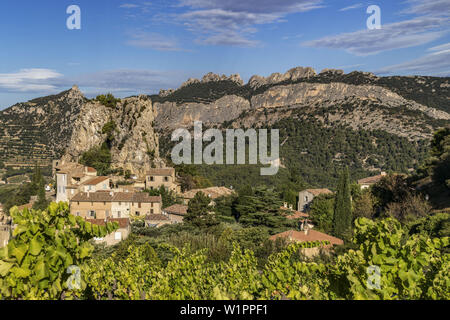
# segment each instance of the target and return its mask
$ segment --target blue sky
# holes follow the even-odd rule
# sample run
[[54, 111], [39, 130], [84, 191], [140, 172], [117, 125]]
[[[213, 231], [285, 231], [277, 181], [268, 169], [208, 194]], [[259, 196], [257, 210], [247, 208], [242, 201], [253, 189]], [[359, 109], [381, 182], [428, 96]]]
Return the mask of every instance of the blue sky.
[[[443, 76], [450, 76], [450, 0], [380, 0], [376, 1], [340, 0], [136, 0], [4, 0], [0, 2], [0, 109], [37, 97], [66, 90], [76, 83], [89, 98], [100, 93], [111, 92], [120, 97], [143, 93], [156, 93], [161, 89], [176, 88], [189, 77], [200, 78], [208, 72], [230, 75], [238, 72], [246, 82], [254, 74], [267, 76], [274, 72], [284, 72], [295, 66], [311, 66], [318, 72], [325, 68], [338, 68], [350, 72], [354, 70], [369, 71], [381, 75], [409, 75], [413, 74]], [[65, 24], [69, 15], [65, 10], [71, 5], [78, 5], [81, 10], [81, 30], [69, 30]], [[366, 11], [371, 4], [381, 8], [381, 30], [368, 30], [366, 23], [370, 15]]]

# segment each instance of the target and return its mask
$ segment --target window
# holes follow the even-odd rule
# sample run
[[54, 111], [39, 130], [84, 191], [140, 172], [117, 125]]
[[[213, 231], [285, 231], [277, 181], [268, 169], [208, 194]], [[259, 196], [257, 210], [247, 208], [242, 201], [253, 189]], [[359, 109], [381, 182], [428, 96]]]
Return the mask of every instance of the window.
[[154, 214], [154, 209], [151, 209], [150, 212], [152, 214]]
[[104, 191], [105, 190], [107, 189], [107, 185], [105, 183], [103, 186]]
[[119, 206], [123, 205], [121, 204], [123, 203], [119, 202]]
[[153, 176], [149, 176], [148, 179], [149, 182], [153, 182], [154, 181], [154, 177]]
[[66, 193], [66, 187], [65, 186], [61, 187], [63, 188], [63, 193]]
[[169, 181], [169, 177], [165, 176], [167, 177], [164, 177], [164, 181], [167, 182]]
[[80, 204], [80, 202], [77, 202], [78, 207]]
[[136, 216], [140, 216], [140, 212], [138, 211], [135, 212]]
[[72, 188], [71, 192], [72, 196], [74, 194], [74, 190]]
[[95, 219], [96, 218], [96, 214], [95, 211], [89, 211], [89, 215], [90, 217]]
[[105, 212], [105, 215], [108, 219], [109, 215], [109, 211], [107, 209]]
[[117, 216], [119, 218], [121, 218], [121, 211], [118, 211]]
[[76, 212], [76, 216], [80, 216], [80, 212]]
[[154, 204], [152, 201], [151, 206], [153, 209]]
[[141, 203], [139, 202], [138, 204], [138, 208], [141, 208]]

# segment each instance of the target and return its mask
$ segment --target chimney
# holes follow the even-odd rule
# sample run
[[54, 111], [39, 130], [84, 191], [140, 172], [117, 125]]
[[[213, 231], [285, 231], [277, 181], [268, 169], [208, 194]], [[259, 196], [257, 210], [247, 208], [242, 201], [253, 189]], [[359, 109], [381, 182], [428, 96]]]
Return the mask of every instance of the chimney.
[[288, 207], [286, 202], [285, 201], [283, 207], [286, 208]]
[[382, 171], [381, 174], [381, 176], [385, 176], [388, 174], [386, 172]]
[[293, 205], [289, 205], [289, 209], [292, 210], [293, 210]]

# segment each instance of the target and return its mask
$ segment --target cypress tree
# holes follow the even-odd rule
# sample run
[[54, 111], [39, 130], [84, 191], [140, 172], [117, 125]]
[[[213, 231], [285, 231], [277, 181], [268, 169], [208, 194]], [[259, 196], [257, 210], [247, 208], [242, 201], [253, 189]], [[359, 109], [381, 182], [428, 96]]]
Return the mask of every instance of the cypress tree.
[[348, 239], [350, 236], [352, 224], [351, 199], [350, 185], [348, 168], [346, 167], [343, 171], [339, 179], [339, 183], [337, 191], [335, 205], [334, 210], [333, 227], [334, 235], [339, 238]]

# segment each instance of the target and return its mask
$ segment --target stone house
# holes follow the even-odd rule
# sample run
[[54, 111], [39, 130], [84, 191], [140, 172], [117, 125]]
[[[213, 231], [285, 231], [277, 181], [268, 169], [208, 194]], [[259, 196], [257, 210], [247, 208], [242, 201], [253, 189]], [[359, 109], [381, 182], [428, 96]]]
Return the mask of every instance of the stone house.
[[54, 178], [57, 184], [56, 197], [56, 202], [67, 202], [75, 195], [80, 191], [79, 189], [81, 184], [97, 176], [97, 171], [93, 168], [84, 166], [80, 164], [76, 163], [62, 163], [55, 161], [53, 169], [54, 174]]
[[182, 223], [184, 218], [187, 214], [187, 209], [189, 208], [185, 205], [177, 204], [175, 204], [171, 206], [164, 209], [163, 210], [163, 214], [167, 215], [172, 223]]
[[366, 189], [373, 185], [377, 183], [384, 177], [387, 175], [385, 172], [381, 172], [381, 174], [379, 175], [374, 176], [365, 178], [358, 180], [358, 185], [360, 185], [361, 189]]
[[152, 168], [146, 173], [145, 178], [145, 188], [150, 190], [159, 189], [162, 185], [168, 190], [173, 191], [177, 193], [181, 193], [181, 189], [176, 180], [175, 169], [173, 168], [159, 168], [161, 169]]
[[99, 176], [88, 180], [82, 183], [79, 191], [84, 192], [92, 192], [110, 190], [110, 178], [108, 177], [103, 176]]
[[131, 231], [131, 226], [129, 218], [120, 218], [118, 219], [110, 218], [108, 219], [86, 219], [87, 222], [101, 226], [105, 226], [107, 222], [116, 222], [119, 224], [119, 228], [116, 231], [109, 234], [103, 238], [94, 238], [94, 241], [99, 244], [104, 243], [108, 246], [114, 245], [118, 243], [123, 240], [127, 239]]
[[312, 257], [319, 254], [321, 252], [327, 252], [335, 245], [342, 245], [344, 244], [343, 240], [326, 234], [318, 231], [312, 230], [306, 228], [302, 231], [290, 230], [271, 236], [270, 239], [275, 242], [278, 238], [282, 238], [289, 242], [303, 242], [324, 241], [328, 241], [331, 243], [328, 245], [322, 245], [318, 247], [312, 248], [304, 248], [299, 251], [307, 257]]
[[128, 218], [135, 216], [144, 216], [154, 214], [161, 214], [162, 200], [160, 196], [150, 196], [146, 193], [115, 192], [111, 191], [99, 191], [95, 192], [81, 192], [73, 197], [70, 203], [70, 210], [73, 215], [79, 216], [90, 219], [105, 219], [109, 218], [113, 219]]
[[310, 206], [314, 198], [322, 194], [332, 194], [333, 192], [328, 189], [307, 189], [300, 192], [299, 193], [298, 207], [298, 211], [305, 212], [307, 212], [310, 208]]

